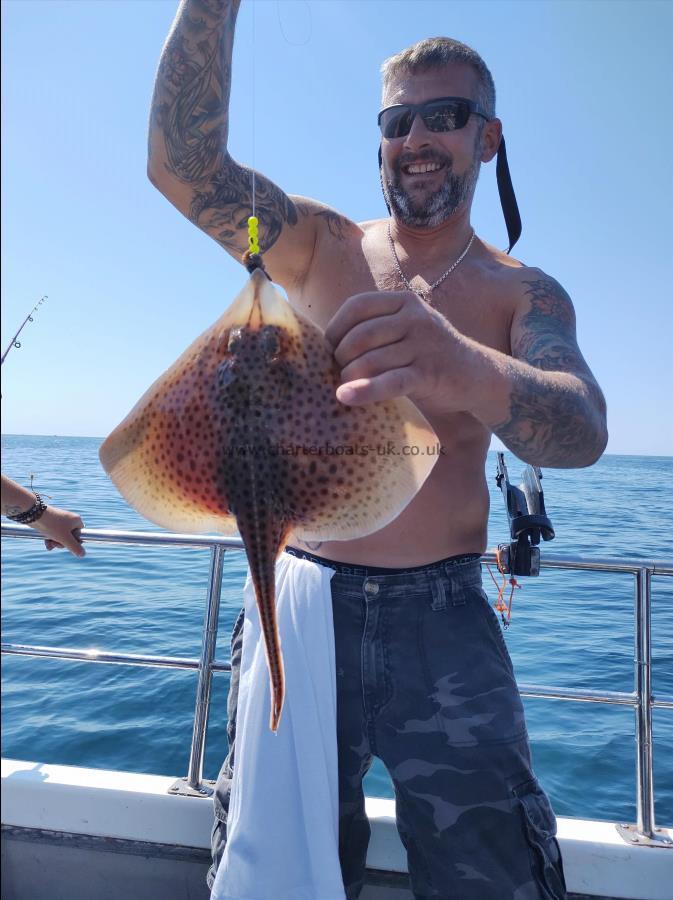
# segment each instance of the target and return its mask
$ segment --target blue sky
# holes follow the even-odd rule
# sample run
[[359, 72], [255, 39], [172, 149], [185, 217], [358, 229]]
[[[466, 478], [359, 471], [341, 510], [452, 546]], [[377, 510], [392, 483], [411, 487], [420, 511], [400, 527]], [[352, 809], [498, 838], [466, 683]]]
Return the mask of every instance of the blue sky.
[[[385, 57], [424, 37], [449, 34], [476, 47], [493, 72], [524, 229], [516, 254], [559, 279], [575, 301], [581, 348], [608, 396], [611, 453], [673, 454], [671, 402], [671, 127], [670, 105], [673, 4], [666, 2], [423, 2], [244, 0], [239, 18], [234, 64], [229, 147], [237, 160], [253, 163], [288, 192], [314, 196], [359, 221], [385, 215], [376, 168], [379, 65]], [[3, 131], [2, 178], [2, 350], [32, 305], [45, 293], [48, 297], [3, 366], [3, 432], [104, 436], [120, 421], [147, 387], [222, 311], [244, 283], [244, 270], [168, 204], [145, 178], [146, 126], [156, 64], [178, 0], [8, 0], [2, 3]], [[492, 166], [483, 167], [472, 220], [480, 237], [504, 247], [505, 236]], [[256, 96], [250, 95], [254, 60]]]

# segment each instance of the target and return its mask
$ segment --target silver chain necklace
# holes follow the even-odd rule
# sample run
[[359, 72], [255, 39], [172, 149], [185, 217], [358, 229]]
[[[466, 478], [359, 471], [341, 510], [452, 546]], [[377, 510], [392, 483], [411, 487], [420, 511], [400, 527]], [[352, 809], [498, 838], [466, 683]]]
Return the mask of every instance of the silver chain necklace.
[[402, 269], [397, 254], [391, 232], [390, 225], [388, 221], [387, 230], [388, 239], [395, 264], [400, 277], [408, 289], [421, 298], [424, 302], [431, 303], [431, 294], [455, 269], [462, 261], [469, 251], [476, 235], [473, 228], [469, 241], [461, 254], [443, 274], [431, 285], [424, 291], [413, 288]]

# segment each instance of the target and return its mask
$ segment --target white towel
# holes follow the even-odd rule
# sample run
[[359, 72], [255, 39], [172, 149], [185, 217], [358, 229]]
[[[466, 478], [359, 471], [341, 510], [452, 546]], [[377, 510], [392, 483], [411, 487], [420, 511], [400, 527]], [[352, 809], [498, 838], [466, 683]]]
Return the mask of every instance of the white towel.
[[338, 763], [336, 739], [336, 682], [333, 621], [330, 582], [334, 570], [282, 553], [276, 565], [277, 611], [285, 670], [286, 694], [279, 729], [274, 735], [269, 728], [270, 708], [269, 679], [254, 591], [249, 574], [245, 589], [245, 618], [237, 719], [235, 762], [227, 829], [228, 841], [212, 887], [211, 900], [345, 900], [338, 855]]

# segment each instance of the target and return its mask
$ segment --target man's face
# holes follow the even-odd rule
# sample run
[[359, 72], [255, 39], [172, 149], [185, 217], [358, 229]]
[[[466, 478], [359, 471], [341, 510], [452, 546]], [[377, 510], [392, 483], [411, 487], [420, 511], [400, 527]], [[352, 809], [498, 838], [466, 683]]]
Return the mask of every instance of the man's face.
[[[409, 134], [404, 137], [381, 140], [382, 164], [381, 179], [385, 197], [395, 217], [408, 227], [425, 228], [438, 226], [471, 201], [483, 156], [482, 133], [485, 120], [473, 114], [464, 128], [444, 133], [428, 131], [420, 116], [415, 117]], [[389, 86], [384, 99], [384, 106], [402, 103], [418, 103], [452, 95], [477, 101], [477, 76], [471, 66], [455, 63], [438, 70], [415, 74], [400, 74]], [[418, 171], [418, 167], [425, 169], [429, 163], [435, 171]]]

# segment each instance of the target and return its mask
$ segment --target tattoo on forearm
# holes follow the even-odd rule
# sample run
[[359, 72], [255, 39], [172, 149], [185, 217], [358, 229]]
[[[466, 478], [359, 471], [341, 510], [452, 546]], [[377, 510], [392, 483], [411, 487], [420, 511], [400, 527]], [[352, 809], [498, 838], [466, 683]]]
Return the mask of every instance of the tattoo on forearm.
[[[593, 459], [602, 451], [605, 441], [605, 400], [576, 343], [574, 311], [569, 297], [560, 285], [551, 278], [525, 282], [531, 306], [522, 318], [512, 341], [513, 356], [546, 373], [560, 373], [556, 384], [531, 373], [520, 372], [515, 378], [508, 418], [493, 429], [496, 433], [520, 458], [537, 460], [544, 465], [562, 467], [586, 464], [582, 460]], [[573, 374], [577, 380], [571, 387], [563, 374]]]
[[167, 166], [180, 180], [189, 184], [196, 184], [215, 166], [221, 165], [225, 149], [222, 128], [226, 124], [220, 86], [225, 79], [225, 70], [220, 61], [219, 47], [210, 48], [206, 43], [199, 45], [207, 55], [204, 65], [199, 71], [182, 53], [177, 59], [185, 76], [185, 82], [172, 103], [162, 110], [160, 118], [163, 127], [168, 160]]
[[[150, 127], [160, 129], [165, 143], [168, 169], [183, 182], [190, 184], [196, 183], [221, 164], [225, 148], [228, 118], [228, 105], [231, 77], [231, 51], [237, 4], [227, 3], [222, 0], [190, 0], [182, 6], [161, 57], [153, 101]], [[223, 42], [227, 45], [229, 52], [223, 52]]]
[[586, 460], [596, 458], [602, 451], [604, 444], [600, 416], [586, 397], [562, 388], [555, 391], [541, 391], [540, 387], [523, 378], [512, 393], [508, 419], [494, 429], [498, 437], [520, 458], [542, 465], [563, 468], [586, 464]]
[[[193, 188], [193, 197], [189, 211], [190, 220], [211, 234], [229, 251], [242, 251], [247, 245], [247, 220], [252, 208], [252, 171], [236, 163], [227, 152], [228, 106], [231, 82], [231, 62], [236, 15], [240, 0], [184, 0], [161, 57], [152, 106], [150, 129], [150, 161], [153, 140], [160, 139], [165, 147], [165, 166], [170, 175]], [[255, 207], [261, 223], [260, 244], [263, 253], [274, 244], [285, 224], [294, 225], [298, 222], [297, 209], [291, 200], [267, 178], [255, 174]]]

